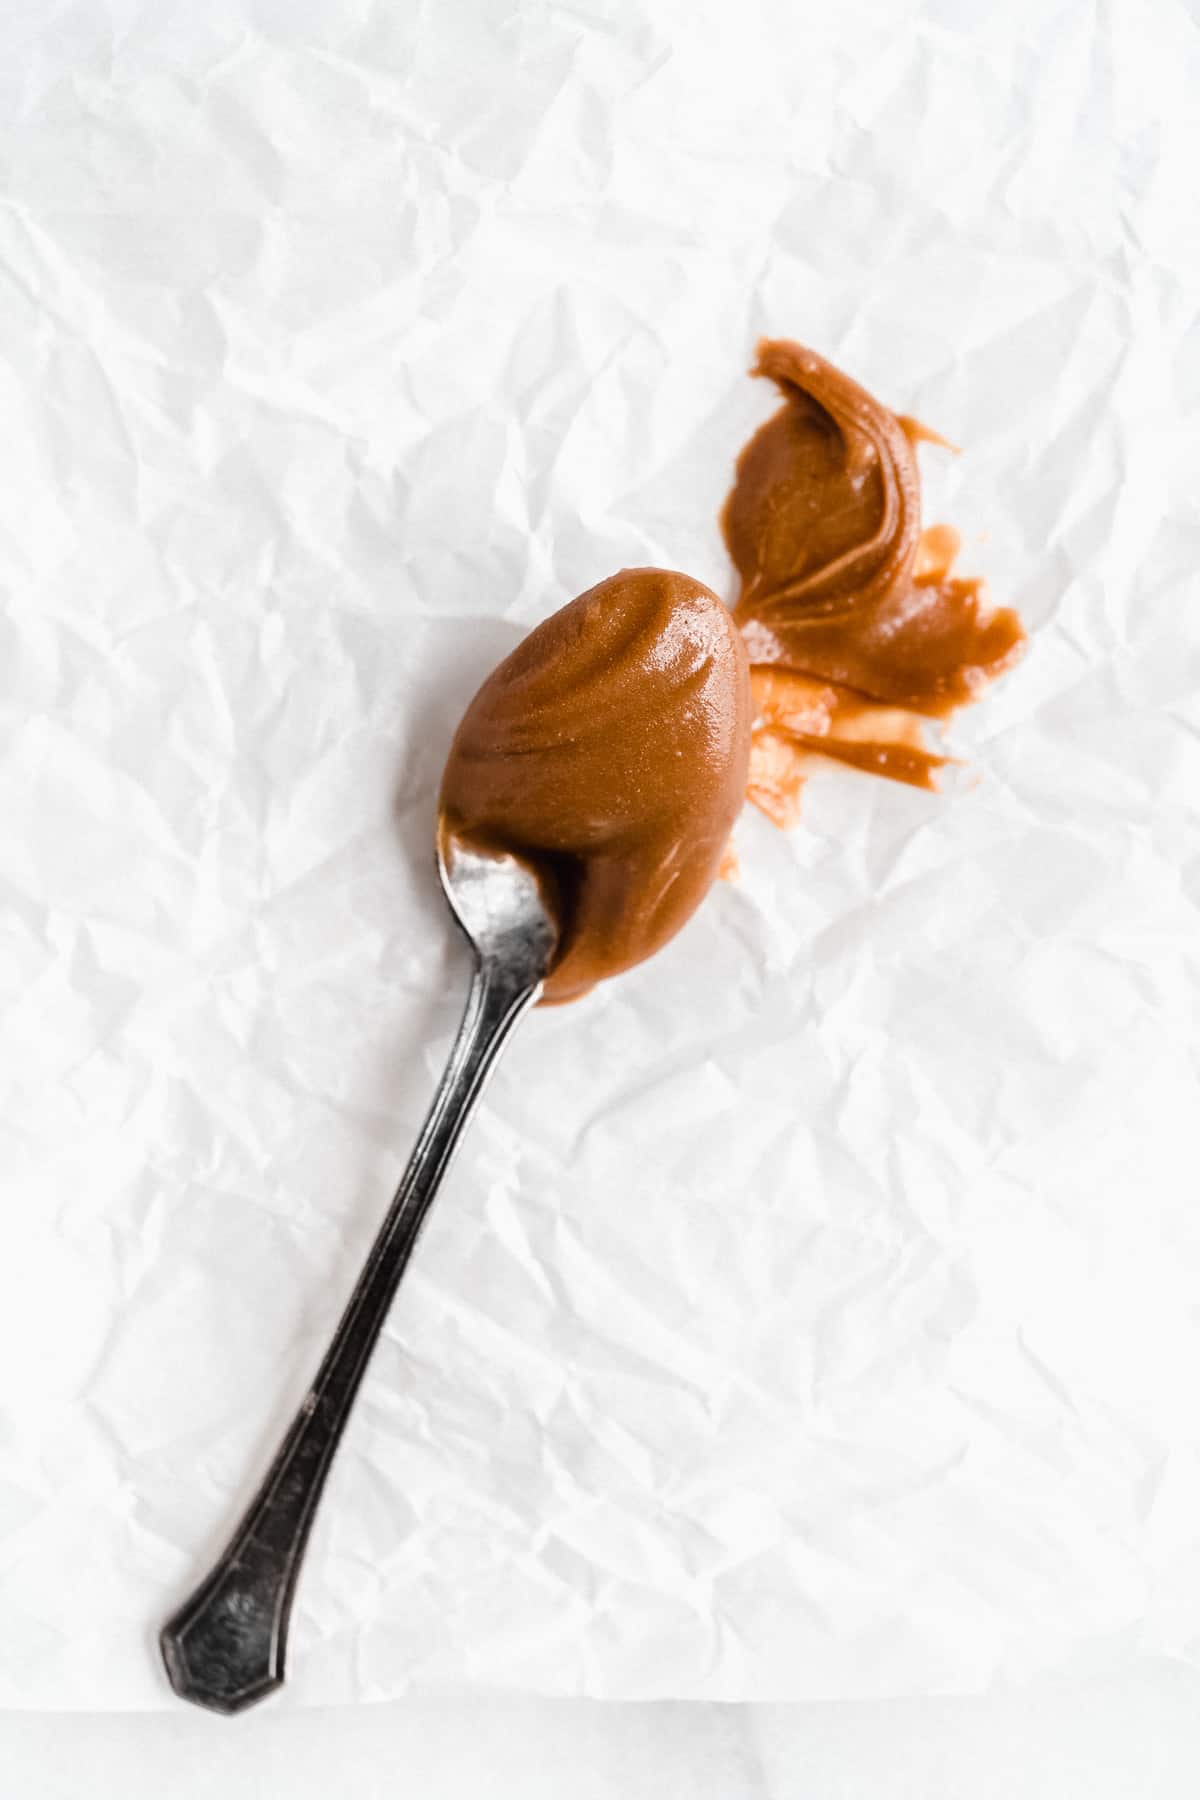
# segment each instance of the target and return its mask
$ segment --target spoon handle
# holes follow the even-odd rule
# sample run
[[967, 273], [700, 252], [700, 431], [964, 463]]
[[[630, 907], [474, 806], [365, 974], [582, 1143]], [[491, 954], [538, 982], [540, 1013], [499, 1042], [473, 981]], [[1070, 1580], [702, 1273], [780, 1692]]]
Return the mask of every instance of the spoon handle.
[[477, 960], [465, 1011], [444, 1073], [398, 1189], [320, 1368], [258, 1491], [214, 1568], [161, 1630], [160, 1645], [171, 1685], [181, 1697], [223, 1713], [239, 1712], [283, 1684], [291, 1603], [315, 1511], [358, 1388], [427, 1212], [499, 1052], [517, 1021], [539, 996], [541, 983]]

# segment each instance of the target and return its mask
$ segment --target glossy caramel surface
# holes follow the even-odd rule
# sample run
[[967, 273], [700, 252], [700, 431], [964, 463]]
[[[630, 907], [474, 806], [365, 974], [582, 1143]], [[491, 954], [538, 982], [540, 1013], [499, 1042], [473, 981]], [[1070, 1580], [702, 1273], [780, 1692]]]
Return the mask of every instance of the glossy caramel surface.
[[978, 698], [988, 683], [1021, 655], [1026, 637], [1016, 612], [990, 606], [982, 582], [952, 575], [958, 535], [945, 525], [922, 530], [916, 444], [923, 438], [942, 441], [911, 419], [894, 414], [820, 356], [788, 340], [763, 340], [753, 372], [775, 381], [784, 403], [743, 448], [722, 517], [723, 532], [741, 582], [735, 613], [750, 652], [756, 708], [749, 797], [781, 825], [794, 822], [809, 759], [814, 753], [917, 786], [932, 787], [947, 759], [927, 748], [922, 723]]
[[468, 708], [453, 741], [440, 792], [440, 831], [519, 856], [534, 866], [552, 895], [562, 928], [561, 951], [544, 988], [546, 1000], [567, 1000], [653, 954], [685, 924], [716, 878], [731, 828], [745, 796], [753, 708], [746, 650], [729, 611], [714, 593], [682, 573], [632, 568], [599, 583], [540, 624], [488, 678]]
[[953, 578], [919, 579], [916, 566], [921, 537], [920, 494], [915, 449], [921, 428], [891, 412], [817, 354], [785, 339], [761, 342], [755, 372], [777, 382], [785, 403], [742, 450], [721, 523], [742, 584], [735, 611], [754, 663], [776, 665], [848, 687], [875, 700], [938, 716], [971, 699], [1019, 654], [1025, 635], [1014, 611], [989, 607], [978, 583]]

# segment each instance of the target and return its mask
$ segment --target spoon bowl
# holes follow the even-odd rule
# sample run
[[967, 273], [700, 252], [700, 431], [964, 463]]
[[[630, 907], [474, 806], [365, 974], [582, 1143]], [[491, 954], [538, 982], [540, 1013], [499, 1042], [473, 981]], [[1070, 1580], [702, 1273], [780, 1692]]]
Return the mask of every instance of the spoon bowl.
[[445, 895], [455, 918], [474, 949], [477, 959], [491, 970], [493, 979], [541, 980], [549, 968], [558, 940], [558, 926], [545, 897], [543, 887], [532, 867], [509, 855], [483, 851], [440, 831], [437, 852], [438, 869]]

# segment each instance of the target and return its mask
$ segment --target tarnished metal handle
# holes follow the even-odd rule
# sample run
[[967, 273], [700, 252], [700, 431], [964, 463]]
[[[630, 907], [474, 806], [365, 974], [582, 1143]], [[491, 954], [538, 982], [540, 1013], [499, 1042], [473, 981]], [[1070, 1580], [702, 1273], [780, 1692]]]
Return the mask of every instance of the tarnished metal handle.
[[356, 1394], [426, 1214], [496, 1058], [514, 1025], [540, 994], [546, 951], [540, 946], [536, 961], [513, 959], [513, 964], [477, 962], [465, 1012], [445, 1071], [402, 1180], [324, 1360], [260, 1488], [214, 1568], [161, 1630], [161, 1649], [172, 1686], [183, 1698], [224, 1713], [235, 1713], [269, 1694], [284, 1681], [289, 1618], [294, 1592], [316, 1508]]

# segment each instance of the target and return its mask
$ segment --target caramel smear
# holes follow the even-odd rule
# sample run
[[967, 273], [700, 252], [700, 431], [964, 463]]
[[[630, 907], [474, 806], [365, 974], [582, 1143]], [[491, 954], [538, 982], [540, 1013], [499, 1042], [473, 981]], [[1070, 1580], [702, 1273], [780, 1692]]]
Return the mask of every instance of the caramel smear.
[[949, 759], [929, 750], [925, 724], [979, 698], [988, 683], [1020, 657], [1026, 638], [1015, 611], [990, 607], [982, 581], [952, 575], [960, 539], [949, 525], [921, 530], [916, 445], [921, 440], [950, 445], [916, 421], [893, 414], [821, 357], [788, 340], [763, 340], [754, 372], [776, 381], [785, 403], [743, 448], [722, 517], [723, 532], [742, 584], [734, 613], [749, 650], [756, 714], [747, 796], [781, 826], [794, 822], [812, 757], [818, 755], [928, 789]]

